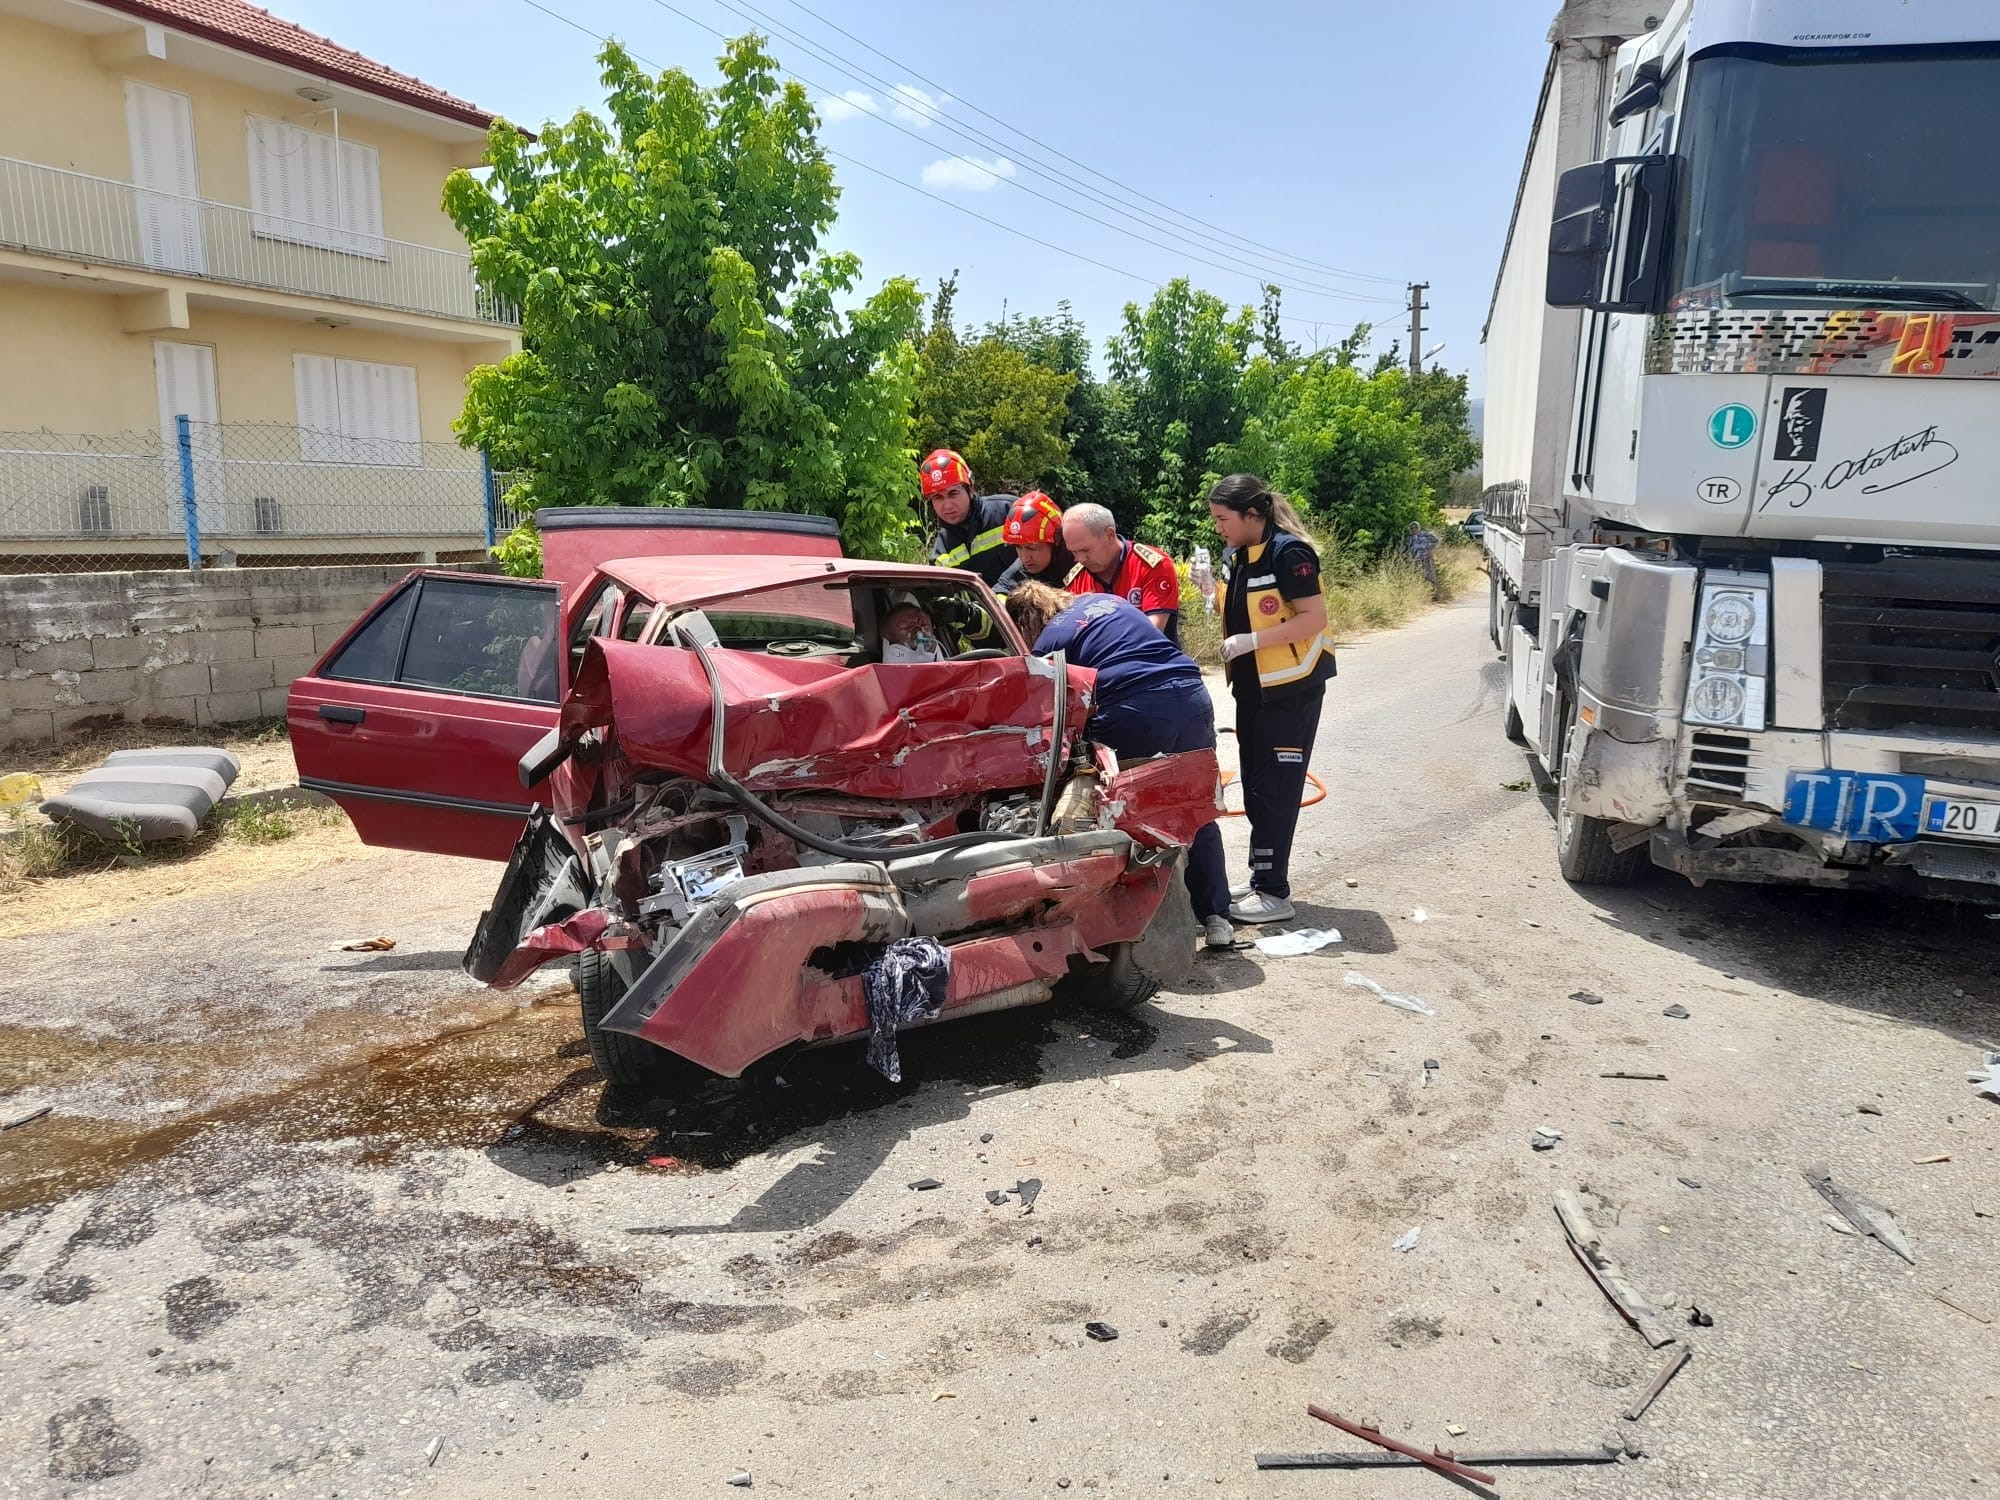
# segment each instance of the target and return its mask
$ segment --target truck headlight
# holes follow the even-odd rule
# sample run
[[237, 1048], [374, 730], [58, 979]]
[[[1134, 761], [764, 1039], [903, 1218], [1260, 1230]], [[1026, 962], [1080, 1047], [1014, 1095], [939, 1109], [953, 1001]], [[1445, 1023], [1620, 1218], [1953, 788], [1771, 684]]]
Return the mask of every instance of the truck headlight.
[[1764, 729], [1769, 655], [1769, 588], [1765, 576], [1716, 570], [1705, 577], [1692, 658], [1685, 714], [1687, 722], [1720, 727]]

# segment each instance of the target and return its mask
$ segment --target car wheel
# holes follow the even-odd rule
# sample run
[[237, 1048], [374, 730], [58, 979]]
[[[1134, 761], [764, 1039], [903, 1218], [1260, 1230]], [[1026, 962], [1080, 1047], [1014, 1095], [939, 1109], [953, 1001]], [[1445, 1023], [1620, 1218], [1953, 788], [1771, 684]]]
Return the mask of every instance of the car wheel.
[[1557, 767], [1556, 800], [1556, 837], [1561, 874], [1571, 883], [1583, 885], [1629, 885], [1636, 880], [1650, 861], [1644, 845], [1621, 851], [1613, 847], [1610, 838], [1611, 822], [1576, 813], [1571, 803], [1582, 739], [1575, 703], [1565, 702], [1561, 753]]
[[1065, 978], [1060, 988], [1061, 995], [1099, 1009], [1123, 1011], [1133, 1009], [1154, 997], [1160, 988], [1159, 982], [1139, 969], [1132, 942], [1115, 944], [1108, 949], [1109, 957], [1105, 962], [1083, 965]]
[[601, 1021], [625, 995], [628, 983], [609, 954], [593, 949], [578, 954], [573, 971], [585, 1039], [594, 1064], [612, 1088], [656, 1096], [664, 1093], [676, 1077], [678, 1059], [657, 1046], [629, 1034], [603, 1029]]

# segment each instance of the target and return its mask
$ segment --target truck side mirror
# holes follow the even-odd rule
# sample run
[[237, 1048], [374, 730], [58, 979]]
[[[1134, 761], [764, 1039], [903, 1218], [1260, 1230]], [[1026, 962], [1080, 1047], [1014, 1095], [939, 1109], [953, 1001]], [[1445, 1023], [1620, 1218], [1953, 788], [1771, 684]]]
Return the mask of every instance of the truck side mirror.
[[1553, 307], [1587, 307], [1597, 300], [1602, 288], [1604, 265], [1610, 242], [1611, 206], [1615, 199], [1615, 170], [1610, 162], [1594, 162], [1568, 170], [1557, 181], [1546, 274], [1546, 302]]
[[1634, 115], [1646, 112], [1657, 105], [1663, 93], [1664, 65], [1661, 59], [1652, 59], [1638, 65], [1628, 86], [1613, 104], [1609, 116], [1609, 123], [1615, 126]]
[[[1613, 158], [1569, 170], [1558, 179], [1546, 278], [1546, 302], [1554, 307], [1582, 307], [1601, 312], [1650, 312], [1656, 302], [1672, 229], [1672, 193], [1676, 169], [1671, 155]], [[1619, 215], [1621, 186], [1619, 168], [1633, 168], [1622, 184], [1624, 213]]]

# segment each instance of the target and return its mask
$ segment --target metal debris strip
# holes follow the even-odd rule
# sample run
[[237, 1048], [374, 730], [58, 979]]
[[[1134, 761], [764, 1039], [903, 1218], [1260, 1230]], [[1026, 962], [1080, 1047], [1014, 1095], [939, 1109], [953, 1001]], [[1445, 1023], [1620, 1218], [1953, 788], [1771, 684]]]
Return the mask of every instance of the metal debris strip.
[[0, 1125], [0, 1129], [10, 1130], [26, 1125], [51, 1113], [53, 1105], [42, 1105], [26, 1113], [11, 1119]]
[[1692, 1358], [1693, 1350], [1683, 1345], [1660, 1371], [1642, 1394], [1623, 1414], [1626, 1421], [1638, 1421], [1650, 1407], [1665, 1388]]
[[[1255, 1453], [1252, 1460], [1258, 1470], [1391, 1468], [1420, 1466], [1422, 1460], [1394, 1451], [1283, 1453]], [[1455, 1451], [1451, 1456], [1455, 1462], [1468, 1465], [1513, 1466], [1556, 1466], [1615, 1463], [1626, 1454], [1619, 1448], [1607, 1447], [1594, 1450], [1523, 1450]]]
[[1565, 1188], [1557, 1192], [1554, 1206], [1576, 1258], [1620, 1313], [1655, 1349], [1675, 1341], [1675, 1335], [1661, 1328], [1658, 1311], [1629, 1281], [1616, 1260], [1603, 1251], [1600, 1234], [1576, 1194]]
[[444, 1438], [440, 1436], [434, 1436], [425, 1447], [424, 1452], [427, 1467], [434, 1466], [444, 1446]]
[[1843, 1189], [1833, 1182], [1828, 1166], [1816, 1165], [1803, 1169], [1803, 1176], [1839, 1214], [1861, 1234], [1875, 1239], [1910, 1264], [1916, 1263], [1912, 1248], [1888, 1210]]
[[1405, 1444], [1371, 1427], [1342, 1418], [1316, 1405], [1308, 1405], [1308, 1414], [1355, 1436], [1371, 1442], [1441, 1473], [1491, 1486], [1496, 1482], [1492, 1474], [1470, 1467], [1450, 1454], [1434, 1448], [1429, 1454]]
[[1668, 1076], [1663, 1073], [1647, 1073], [1620, 1071], [1599, 1073], [1599, 1078], [1638, 1081], [1667, 1081]]

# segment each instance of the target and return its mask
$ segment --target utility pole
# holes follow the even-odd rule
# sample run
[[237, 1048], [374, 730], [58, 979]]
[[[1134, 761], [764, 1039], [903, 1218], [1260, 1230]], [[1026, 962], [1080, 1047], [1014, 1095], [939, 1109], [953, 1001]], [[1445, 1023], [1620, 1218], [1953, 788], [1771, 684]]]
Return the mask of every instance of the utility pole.
[[1411, 329], [1409, 353], [1409, 370], [1412, 377], [1422, 374], [1423, 324], [1423, 315], [1426, 310], [1422, 295], [1428, 290], [1428, 283], [1409, 283]]

